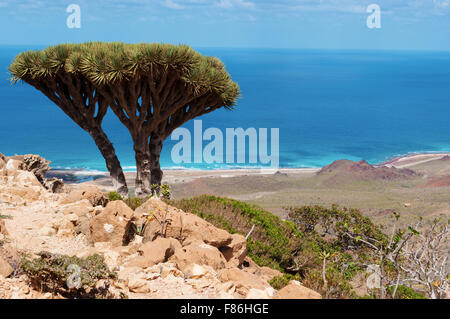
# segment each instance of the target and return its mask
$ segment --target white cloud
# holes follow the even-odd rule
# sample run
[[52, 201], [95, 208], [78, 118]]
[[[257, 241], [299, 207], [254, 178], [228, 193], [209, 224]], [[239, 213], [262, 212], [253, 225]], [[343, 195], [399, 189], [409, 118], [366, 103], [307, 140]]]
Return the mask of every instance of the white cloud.
[[176, 3], [172, 0], [165, 0], [163, 4], [166, 7], [171, 9], [180, 10], [185, 8], [185, 7], [177, 3]]

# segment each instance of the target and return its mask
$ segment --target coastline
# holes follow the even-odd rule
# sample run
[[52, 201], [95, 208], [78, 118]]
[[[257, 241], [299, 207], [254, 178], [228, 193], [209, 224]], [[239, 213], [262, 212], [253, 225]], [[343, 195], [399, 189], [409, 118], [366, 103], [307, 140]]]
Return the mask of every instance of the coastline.
[[[185, 183], [200, 178], [227, 178], [240, 176], [259, 175], [284, 174], [314, 174], [322, 168], [312, 167], [310, 168], [286, 168], [272, 169], [250, 168], [216, 169], [207, 170], [197, 169], [169, 168], [163, 168], [164, 172], [163, 182], [170, 183]], [[68, 169], [52, 169], [48, 174], [49, 177], [53, 177], [62, 178], [66, 184], [93, 184], [104, 187], [110, 186], [110, 181], [108, 172]], [[377, 167], [385, 166], [387, 167], [404, 168], [435, 160], [442, 159], [443, 157], [450, 156], [450, 152], [435, 152], [411, 153], [401, 156], [397, 156], [384, 162], [373, 165]], [[134, 186], [135, 171], [124, 172], [129, 186]]]

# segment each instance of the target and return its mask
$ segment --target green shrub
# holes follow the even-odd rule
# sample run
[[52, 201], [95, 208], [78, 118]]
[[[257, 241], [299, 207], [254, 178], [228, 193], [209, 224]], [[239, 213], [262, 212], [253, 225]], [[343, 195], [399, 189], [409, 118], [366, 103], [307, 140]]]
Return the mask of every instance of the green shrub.
[[170, 200], [172, 195], [172, 190], [170, 186], [171, 185], [166, 184], [162, 184], [160, 190], [161, 192], [161, 196], [163, 199]]
[[[317, 291], [328, 298], [337, 298], [354, 297], [350, 281], [359, 273], [365, 271], [365, 265], [374, 263], [373, 257], [364, 245], [356, 245], [343, 235], [346, 229], [372, 236], [382, 241], [387, 239], [379, 227], [375, 225], [358, 210], [335, 207], [328, 208], [317, 206], [311, 206], [288, 208], [289, 220], [284, 221], [262, 208], [232, 199], [204, 195], [194, 198], [166, 202], [183, 210], [194, 214], [231, 233], [238, 233], [245, 236], [255, 224], [255, 228], [247, 242], [248, 255], [260, 266], [266, 266], [284, 272], [283, 278], [274, 278], [271, 284], [280, 287], [293, 279], [288, 276], [294, 276], [306, 286]], [[326, 261], [326, 271], [327, 287], [324, 287], [322, 268], [324, 251], [330, 254]]]
[[110, 202], [111, 201], [123, 200], [123, 197], [119, 194], [116, 192], [109, 192], [108, 197]]
[[[65, 297], [92, 298], [101, 298], [110, 297], [108, 291], [109, 281], [116, 278], [116, 273], [109, 270], [104, 261], [103, 256], [97, 254], [90, 256], [85, 259], [64, 255], [41, 252], [38, 258], [30, 259], [26, 256], [22, 259], [20, 266], [24, 273], [29, 277], [32, 284], [35, 288], [44, 291], [49, 291], [53, 293], [59, 293]], [[105, 280], [105, 286], [101, 287], [96, 287], [99, 280]]]
[[[412, 288], [401, 285], [399, 285], [396, 292], [395, 299], [427, 299], [425, 295], [421, 293], [417, 292], [413, 289]], [[392, 286], [387, 289], [387, 290], [390, 295], [392, 295], [395, 288], [396, 287]]]
[[145, 202], [148, 198], [143, 199], [145, 198], [134, 197], [130, 197], [124, 200], [124, 202], [133, 210], [137, 209], [140, 206]]
[[299, 230], [306, 234], [315, 235], [326, 236], [328, 241], [343, 250], [350, 249], [361, 249], [364, 245], [362, 242], [358, 243], [344, 235], [349, 230], [353, 233], [362, 235], [387, 243], [388, 238], [383, 232], [381, 228], [373, 223], [369, 218], [364, 216], [359, 210], [343, 208], [334, 205], [330, 208], [319, 206], [311, 206], [295, 207], [285, 208], [288, 214], [289, 220], [296, 224]]
[[289, 284], [291, 280], [295, 280], [300, 281], [301, 279], [299, 275], [285, 274], [281, 275], [283, 276], [277, 276], [268, 281], [270, 282], [269, 283], [274, 289], [279, 290], [283, 288]]
[[248, 255], [260, 266], [266, 266], [283, 271], [294, 265], [293, 258], [296, 251], [302, 250], [302, 234], [298, 231], [293, 223], [283, 221], [278, 217], [259, 207], [231, 199], [204, 195], [190, 199], [184, 199], [177, 201], [168, 201], [168, 203], [183, 210], [197, 215], [212, 223], [217, 227], [222, 228], [232, 233], [238, 233], [245, 236], [255, 224], [255, 228], [247, 242]]

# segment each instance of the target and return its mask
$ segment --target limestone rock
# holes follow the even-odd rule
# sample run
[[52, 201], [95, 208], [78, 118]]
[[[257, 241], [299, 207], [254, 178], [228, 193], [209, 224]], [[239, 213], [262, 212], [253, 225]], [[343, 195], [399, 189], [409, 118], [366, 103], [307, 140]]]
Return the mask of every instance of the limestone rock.
[[322, 296], [318, 293], [295, 282], [292, 282], [286, 286], [278, 291], [273, 298], [278, 299], [322, 299]]
[[150, 290], [148, 283], [145, 279], [132, 277], [128, 280], [128, 287], [130, 291], [137, 293], [148, 293]]
[[27, 203], [26, 202], [26, 201], [19, 196], [17, 195], [7, 193], [2, 191], [1, 193], [0, 191], [0, 202], [5, 203], [16, 206], [21, 206]]
[[18, 171], [18, 173], [14, 178], [14, 182], [21, 186], [35, 186], [42, 187], [42, 185], [41, 184], [33, 173], [26, 171]]
[[6, 278], [14, 272], [14, 270], [8, 262], [1, 256], [0, 257], [0, 275]]
[[137, 250], [140, 255], [135, 258], [128, 263], [127, 266], [136, 266], [144, 268], [150, 267], [157, 264], [165, 262], [174, 254], [175, 250], [181, 248], [181, 244], [177, 240], [173, 238], [166, 238], [159, 237], [155, 241], [146, 243], [144, 244]]
[[126, 204], [121, 201], [114, 201], [109, 203], [105, 209], [101, 213], [96, 216], [94, 216], [90, 223], [90, 228], [93, 242], [111, 242], [112, 246], [121, 246], [128, 243], [131, 224], [128, 217], [131, 217], [132, 211]]
[[14, 196], [20, 197], [22, 199], [26, 202], [32, 202], [37, 201], [40, 197], [40, 192], [35, 189], [31, 187], [17, 187], [13, 186], [11, 187], [7, 187], [3, 189], [2, 188], [2, 193], [7, 194]]
[[94, 186], [83, 186], [71, 191], [65, 198], [61, 203], [66, 204], [77, 202], [81, 200], [86, 199], [90, 201], [93, 207], [99, 205], [104, 206], [107, 204], [108, 200], [106, 196], [98, 187]]
[[[217, 247], [222, 247], [228, 245], [232, 239], [230, 234], [224, 230], [215, 227], [199, 217], [192, 214], [186, 213], [178, 209], [168, 205], [157, 198], [152, 198], [148, 200], [134, 212], [133, 219], [138, 223], [142, 223], [145, 218], [147, 218], [148, 214], [153, 214], [154, 217], [147, 223], [144, 235], [144, 243], [153, 240], [164, 232], [165, 237], [172, 237], [178, 239], [185, 246], [197, 240], [201, 240], [205, 243]], [[160, 222], [164, 221], [164, 218], [167, 222], [166, 226], [162, 229]]]
[[182, 272], [177, 268], [175, 263], [171, 262], [164, 262], [166, 263], [162, 263], [158, 264], [146, 269], [147, 272], [152, 273], [157, 273], [159, 274], [161, 278], [165, 278], [168, 276], [180, 277], [180, 278], [185, 276], [183, 272]]
[[90, 213], [94, 211], [94, 208], [89, 200], [85, 199], [79, 201], [69, 204], [68, 204], [62, 207], [61, 212], [65, 215], [74, 214], [80, 217], [82, 216], [86, 216], [90, 215]]
[[250, 289], [246, 296], [246, 299], [271, 299], [273, 296], [275, 292], [273, 288], [260, 289], [250, 288]]
[[283, 275], [280, 271], [266, 267], [261, 267], [256, 264], [252, 264], [252, 265], [248, 267], [244, 267], [243, 270], [249, 273], [255, 274], [255, 275], [259, 277], [265, 281], [268, 281], [277, 276], [281, 276]]
[[4, 220], [0, 218], [0, 234], [2, 234], [6, 236], [9, 235], [9, 234], [6, 228], [5, 222]]
[[11, 170], [16, 171], [20, 169], [21, 165], [21, 161], [13, 159], [8, 159], [6, 162], [6, 167], [5, 165], [6, 170]]
[[218, 272], [219, 279], [223, 282], [231, 281], [235, 286], [238, 293], [244, 296], [246, 296], [252, 288], [257, 289], [263, 290], [270, 287], [267, 281], [262, 280], [262, 279], [255, 275], [244, 271], [238, 268], [226, 268], [228, 269], [223, 269]]
[[64, 183], [62, 179], [54, 178], [46, 178], [44, 182], [44, 187], [53, 193], [63, 193], [65, 188], [65, 187]]
[[199, 265], [194, 263], [185, 267], [186, 277], [190, 278], [191, 279], [197, 279], [205, 277], [212, 277], [213, 271], [211, 267]]
[[91, 219], [85, 216], [80, 216], [82, 217], [78, 217], [78, 219], [75, 224], [75, 234], [83, 234], [85, 235], [88, 242], [91, 242], [91, 234], [90, 225]]
[[133, 210], [126, 204], [122, 201], [111, 201], [113, 202], [109, 202], [105, 209], [101, 213], [113, 214], [113, 215], [121, 217], [128, 221], [132, 218], [133, 214]]
[[193, 263], [201, 265], [206, 265], [211, 267], [216, 270], [223, 269], [226, 265], [226, 261], [225, 259], [218, 249], [210, 245], [200, 242], [195, 242], [187, 246], [177, 249], [174, 254], [169, 260], [177, 264], [178, 269], [186, 273], [186, 267]]
[[33, 173], [41, 184], [44, 185], [45, 179], [45, 175], [50, 169], [49, 165], [50, 163], [51, 162], [38, 155], [28, 154], [27, 155], [23, 155], [22, 163], [20, 169]]
[[228, 266], [233, 267], [237, 267], [241, 265], [247, 255], [247, 251], [246, 240], [244, 236], [237, 234], [233, 234], [231, 243], [226, 246], [220, 248], [221, 251], [228, 263]]

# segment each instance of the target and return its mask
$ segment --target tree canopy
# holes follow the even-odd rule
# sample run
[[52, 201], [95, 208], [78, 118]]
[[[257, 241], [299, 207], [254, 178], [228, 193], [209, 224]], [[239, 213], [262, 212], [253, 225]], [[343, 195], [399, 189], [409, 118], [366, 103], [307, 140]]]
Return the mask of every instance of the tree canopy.
[[151, 76], [154, 80], [162, 79], [162, 75], [170, 71], [176, 71], [179, 79], [184, 83], [191, 94], [199, 96], [205, 93], [214, 93], [218, 102], [225, 107], [232, 108], [240, 94], [238, 84], [232, 81], [222, 62], [217, 58], [202, 55], [186, 45], [175, 45], [154, 43], [148, 44], [127, 44], [119, 42], [88, 42], [80, 44], [62, 44], [49, 47], [41, 51], [27, 51], [20, 54], [14, 60], [9, 69], [12, 75], [12, 82], [32, 80], [39, 81], [53, 78], [62, 72], [75, 75], [82, 75], [99, 88], [118, 84], [124, 81], [135, 81], [143, 77]]

